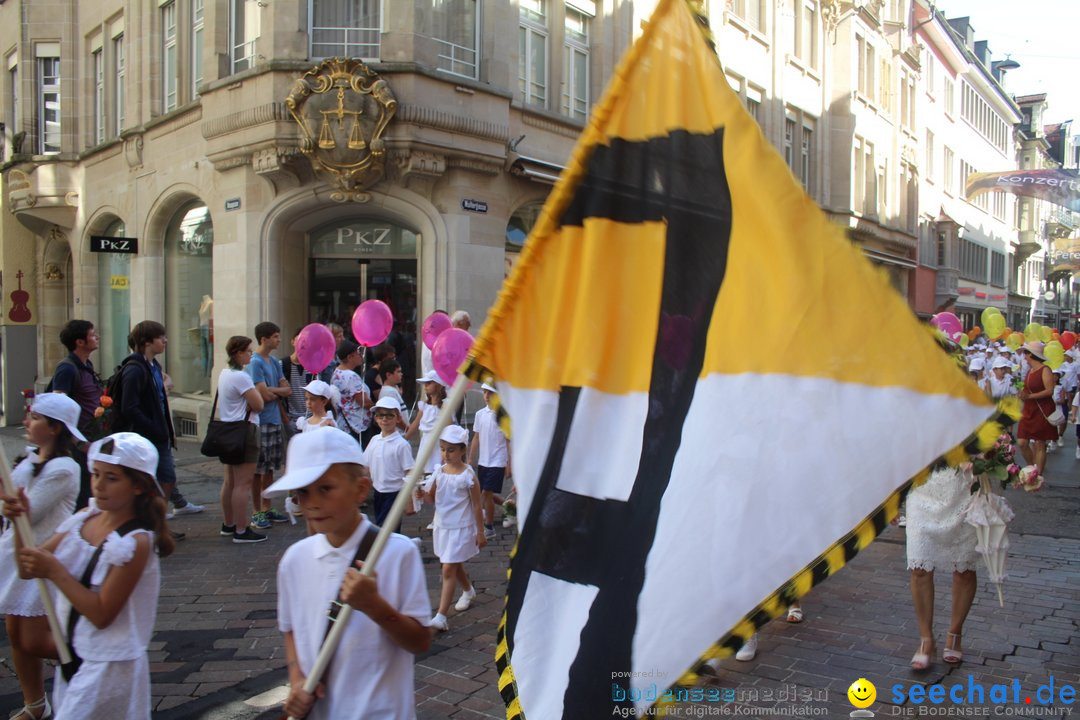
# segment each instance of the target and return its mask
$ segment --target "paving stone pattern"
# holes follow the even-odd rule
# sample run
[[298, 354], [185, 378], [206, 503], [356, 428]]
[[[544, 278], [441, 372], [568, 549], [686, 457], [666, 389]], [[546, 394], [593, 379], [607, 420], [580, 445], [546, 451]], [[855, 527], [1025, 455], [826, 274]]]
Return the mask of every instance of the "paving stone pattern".
[[[1025, 697], [1053, 678], [1056, 684], [1080, 684], [1080, 500], [1080, 462], [1074, 462], [1071, 449], [1050, 456], [1051, 488], [1040, 497], [1009, 493], [1025, 534], [1013, 534], [1003, 609], [989, 583], [982, 581], [964, 632], [964, 664], [951, 668], [938, 659], [927, 673], [913, 673], [908, 664], [918, 642], [905, 567], [904, 530], [893, 527], [841, 573], [816, 590], [804, 601], [805, 623], [773, 622], [762, 631], [758, 657], [749, 664], [726, 660], [716, 675], [703, 681], [703, 690], [732, 691], [728, 702], [683, 702], [672, 708], [667, 717], [846, 717], [853, 709], [846, 696], [847, 688], [861, 676], [876, 684], [878, 699], [872, 709], [880, 716], [918, 715], [917, 705], [891, 706], [893, 685], [968, 683], [968, 674], [983, 684], [1020, 682]], [[279, 718], [280, 711], [245, 706], [243, 700], [285, 684], [283, 645], [275, 624], [277, 562], [287, 546], [304, 536], [304, 526], [277, 525], [269, 531], [269, 542], [240, 546], [218, 535], [221, 466], [199, 457], [195, 446], [183, 445], [177, 459], [181, 485], [188, 497], [207, 506], [206, 513], [176, 518], [172, 527], [189, 535], [165, 561], [156, 628], [150, 650], [155, 719]], [[499, 527], [499, 537], [466, 566], [479, 592], [471, 610], [450, 613], [450, 632], [436, 635], [430, 649], [415, 663], [418, 718], [505, 718], [493, 662], [496, 626], [503, 606], [506, 559], [515, 535]], [[428, 507], [418, 516], [404, 520], [405, 534], [422, 537], [425, 569], [434, 608], [440, 587], [439, 566], [431, 551]], [[21, 704], [6, 637], [0, 637], [0, 710]], [[948, 577], [938, 577], [935, 627], [940, 654], [948, 616]], [[14, 450], [16, 434], [5, 428], [1, 439]], [[1041, 717], [1065, 717], [1064, 711]]]

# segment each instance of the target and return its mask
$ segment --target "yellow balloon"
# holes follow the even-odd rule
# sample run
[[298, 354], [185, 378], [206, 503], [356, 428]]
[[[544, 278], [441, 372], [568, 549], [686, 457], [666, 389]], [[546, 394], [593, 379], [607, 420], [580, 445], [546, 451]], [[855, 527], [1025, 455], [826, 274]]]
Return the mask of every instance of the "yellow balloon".
[[1006, 327], [1006, 320], [999, 312], [997, 315], [993, 315], [984, 320], [984, 331], [989, 339], [996, 340], [1004, 334]]
[[981, 314], [981, 319], [982, 327], [986, 330], [991, 323], [990, 318], [995, 317], [1002, 317], [999, 309], [995, 307], [986, 307]]
[[1065, 359], [1064, 348], [1059, 341], [1049, 341], [1044, 347], [1044, 355], [1046, 358], [1046, 365], [1054, 370], [1061, 366]]
[[961, 334], [958, 339], [958, 343], [961, 348], [967, 348], [970, 342], [970, 336], [966, 334]]
[[1033, 338], [1037, 340], [1040, 334], [1040, 330], [1041, 326], [1037, 323], [1031, 322], [1025, 327], [1023, 332], [1025, 337]]
[[1023, 333], [1017, 332], [1013, 332], [1006, 338], [1005, 343], [1010, 350], [1015, 351], [1024, 343], [1024, 337]]
[[1039, 334], [1039, 338], [1042, 342], [1047, 343], [1053, 340], [1052, 336], [1053, 330], [1050, 326], [1041, 326]]

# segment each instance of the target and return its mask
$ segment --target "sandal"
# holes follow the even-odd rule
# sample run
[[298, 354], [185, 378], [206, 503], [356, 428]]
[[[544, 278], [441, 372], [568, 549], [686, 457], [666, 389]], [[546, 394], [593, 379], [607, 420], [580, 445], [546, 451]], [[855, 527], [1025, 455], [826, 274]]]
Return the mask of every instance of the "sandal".
[[[910, 663], [912, 669], [918, 671], [923, 671], [929, 668], [931, 663], [930, 657], [934, 651], [933, 637], [930, 638], [920, 638], [920, 644], [918, 650], [913, 656]], [[928, 646], [928, 652], [924, 652], [925, 646]]]
[[803, 612], [800, 607], [789, 607], [786, 618], [787, 623], [802, 623], [804, 618]]
[[[957, 648], [949, 647], [950, 642], [957, 646], [960, 644], [961, 634], [948, 632], [946, 645], [943, 651], [943, 661], [949, 664], [958, 664], [962, 662], [963, 655], [962, 651]], [[955, 637], [955, 641], [951, 640]]]
[[35, 702], [26, 704], [20, 709], [13, 712], [9, 715], [9, 720], [50, 720], [52, 717], [52, 709], [47, 696], [45, 696]]

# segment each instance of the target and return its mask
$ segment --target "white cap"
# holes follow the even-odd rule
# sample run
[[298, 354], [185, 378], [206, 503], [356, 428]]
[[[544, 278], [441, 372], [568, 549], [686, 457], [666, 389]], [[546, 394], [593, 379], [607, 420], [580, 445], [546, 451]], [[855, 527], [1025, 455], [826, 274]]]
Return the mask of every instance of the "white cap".
[[[96, 441], [91, 445], [88, 451], [88, 461], [93, 462], [97, 461], [129, 468], [146, 473], [155, 478], [159, 460], [159, 453], [151, 442], [137, 433], [129, 432], [119, 432]], [[108, 453], [102, 449], [111, 442], [112, 446]]]
[[441, 432], [439, 440], [452, 444], [468, 444], [468, 432], [462, 427], [458, 425], [449, 425]]
[[400, 406], [397, 400], [391, 397], [380, 397], [378, 401], [374, 404], [374, 409], [388, 409], [396, 411], [400, 411]]
[[983, 370], [985, 367], [985, 360], [980, 357], [975, 357], [970, 360], [968, 367], [969, 372], [974, 372]]
[[263, 496], [268, 498], [282, 495], [289, 491], [305, 487], [319, 479], [333, 464], [340, 463], [363, 464], [363, 454], [359, 445], [350, 435], [336, 428], [322, 427], [315, 430], [302, 433], [294, 436], [289, 443], [287, 454], [285, 474], [263, 492]]
[[1011, 369], [1012, 363], [1008, 359], [1003, 356], [999, 356], [995, 358], [992, 364], [992, 369], [1005, 368]]
[[426, 374], [416, 379], [418, 383], [435, 382], [445, 387], [446, 383], [442, 379], [435, 370], [429, 370]]
[[489, 392], [497, 393], [498, 391], [497, 389], [488, 383], [484, 382], [481, 386], [482, 390], [491, 391]]
[[315, 396], [327, 398], [332, 404], [336, 406], [341, 404], [341, 398], [340, 393], [337, 388], [321, 380], [314, 379], [301, 389]]
[[36, 396], [30, 408], [33, 412], [63, 423], [76, 440], [84, 441], [87, 439], [79, 430], [77, 426], [81, 411], [80, 406], [73, 400], [65, 394], [52, 392]]

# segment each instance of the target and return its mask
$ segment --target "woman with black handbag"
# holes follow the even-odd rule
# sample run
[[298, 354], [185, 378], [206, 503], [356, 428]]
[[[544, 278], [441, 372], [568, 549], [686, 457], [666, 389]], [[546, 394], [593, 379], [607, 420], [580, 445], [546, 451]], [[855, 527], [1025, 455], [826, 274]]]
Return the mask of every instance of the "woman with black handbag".
[[228, 366], [221, 371], [215, 402], [220, 398], [220, 421], [230, 423], [247, 422], [243, 452], [237, 456], [220, 456], [225, 468], [221, 499], [224, 520], [220, 532], [221, 536], [231, 536], [234, 543], [240, 544], [263, 542], [267, 536], [254, 532], [248, 525], [248, 503], [251, 497], [251, 487], [259, 454], [259, 413], [265, 404], [250, 375], [243, 368], [249, 363], [253, 350], [253, 340], [244, 336], [232, 336], [227, 343]]

